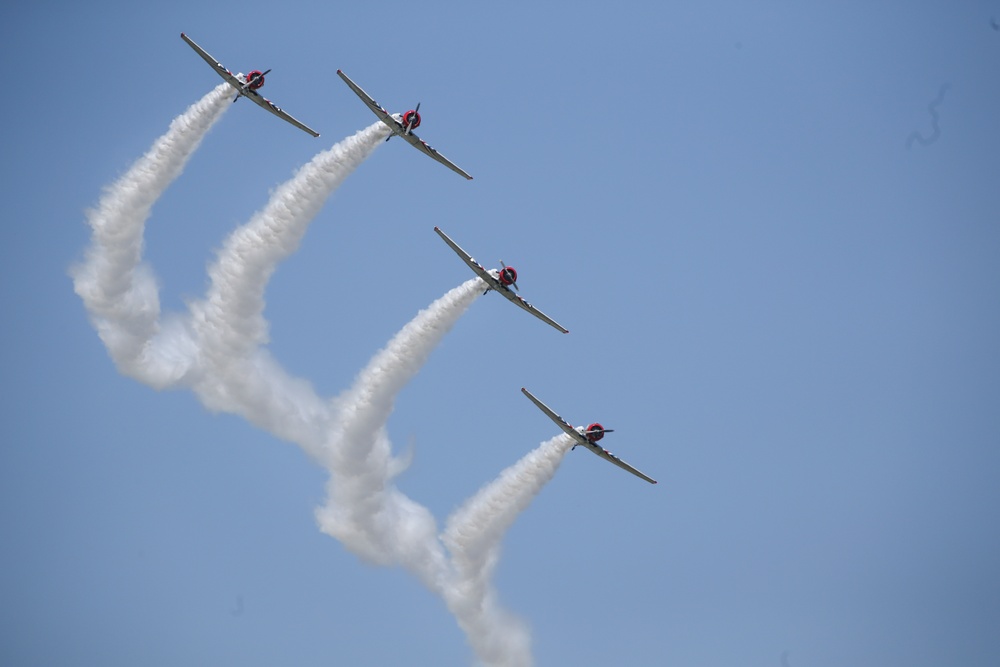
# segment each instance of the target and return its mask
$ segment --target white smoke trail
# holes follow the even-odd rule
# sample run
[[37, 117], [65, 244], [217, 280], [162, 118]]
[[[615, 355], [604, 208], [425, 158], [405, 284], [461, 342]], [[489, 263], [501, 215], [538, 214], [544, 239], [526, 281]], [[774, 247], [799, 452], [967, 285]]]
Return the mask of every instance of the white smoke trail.
[[236, 413], [284, 439], [300, 443], [312, 456], [318, 457], [328, 410], [307, 382], [289, 377], [262, 348], [268, 341], [267, 323], [264, 317], [264, 290], [277, 265], [298, 249], [306, 230], [332, 192], [369, 156], [389, 132], [383, 123], [378, 122], [320, 153], [276, 190], [265, 207], [228, 237], [209, 271], [211, 285], [205, 300], [191, 305], [202, 370], [194, 389], [208, 408]]
[[532, 664], [529, 629], [521, 620], [500, 608], [490, 581], [500, 555], [500, 543], [507, 530], [551, 478], [574, 443], [568, 434], [560, 434], [532, 451], [515, 464], [502, 471], [496, 480], [485, 486], [449, 517], [442, 539], [451, 554], [454, 579], [445, 589], [444, 595], [446, 602], [473, 646], [476, 653], [485, 664], [498, 667], [526, 667]]
[[[371, 360], [350, 389], [335, 401], [335, 413], [331, 419], [325, 462], [331, 474], [327, 487], [328, 500], [316, 513], [320, 528], [367, 561], [384, 566], [398, 564], [417, 575], [429, 589], [443, 597], [482, 663], [494, 667], [519, 667], [531, 665], [530, 634], [524, 623], [501, 607], [489, 583], [499, 556], [499, 544], [508, 528], [554, 474], [573, 441], [565, 434], [548, 441], [506, 470], [454, 513], [443, 536], [438, 539], [435, 519], [426, 508], [401, 493], [391, 482], [396, 469], [385, 427], [397, 394], [423, 365], [433, 349], [484, 288], [482, 282], [475, 277], [439, 299], [410, 322]], [[449, 560], [441, 547], [442, 539], [452, 556]]]
[[161, 320], [156, 284], [151, 270], [141, 263], [144, 226], [154, 202], [178, 174], [208, 129], [228, 106], [228, 86], [223, 84], [172, 123], [170, 131], [121, 179], [109, 188], [89, 220], [95, 232], [85, 263], [73, 269], [76, 289], [120, 371], [158, 389], [185, 381], [210, 409], [234, 412], [301, 447], [330, 471], [326, 504], [315, 512], [319, 526], [354, 552], [377, 564], [403, 566], [446, 601], [480, 659], [487, 665], [531, 665], [530, 638], [523, 623], [499, 607], [490, 583], [503, 533], [554, 473], [566, 448], [557, 437], [511, 467], [453, 515], [443, 536], [438, 537], [435, 519], [427, 509], [401, 493], [391, 482], [401, 465], [393, 456], [385, 427], [397, 396], [484, 287], [476, 277], [444, 295], [405, 326], [359, 375], [352, 388], [329, 404], [318, 397], [309, 382], [289, 376], [267, 352], [264, 290], [278, 263], [296, 250], [309, 224], [332, 192], [383, 139], [387, 130], [379, 122], [317, 156], [277, 190], [265, 208], [229, 237], [210, 268], [211, 286], [204, 300], [191, 304], [189, 317]]
[[167, 188], [179, 175], [207, 132], [228, 107], [229, 84], [222, 83], [172, 122], [167, 132], [117, 181], [106, 189], [96, 209], [88, 211], [87, 218], [92, 230], [92, 239], [83, 263], [71, 268], [76, 293], [82, 298], [93, 323], [116, 365], [122, 373], [159, 388], [175, 383], [183, 371], [185, 361], [170, 353], [160, 358], [149, 345], [159, 331], [160, 310], [156, 280], [150, 268], [142, 262], [144, 226], [153, 205]]
[[445, 559], [436, 536], [437, 526], [430, 512], [401, 493], [390, 483], [395, 467], [385, 425], [394, 405], [395, 397], [423, 365], [430, 353], [481, 292], [484, 285], [479, 278], [473, 278], [450, 291], [416, 316], [369, 363], [349, 390], [333, 402], [335, 412], [328, 435], [326, 464], [331, 473], [325, 506], [317, 510], [317, 519], [321, 529], [367, 560], [384, 565], [399, 563], [414, 573], [432, 590], [439, 590]]

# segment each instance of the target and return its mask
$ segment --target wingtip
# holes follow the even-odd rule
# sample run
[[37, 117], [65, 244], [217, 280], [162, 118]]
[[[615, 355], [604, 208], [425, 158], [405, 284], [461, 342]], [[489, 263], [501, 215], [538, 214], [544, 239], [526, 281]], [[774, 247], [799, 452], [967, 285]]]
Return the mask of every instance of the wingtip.
[[439, 227], [437, 226], [435, 226], [434, 229], [434, 231], [439, 232], [441, 231]]

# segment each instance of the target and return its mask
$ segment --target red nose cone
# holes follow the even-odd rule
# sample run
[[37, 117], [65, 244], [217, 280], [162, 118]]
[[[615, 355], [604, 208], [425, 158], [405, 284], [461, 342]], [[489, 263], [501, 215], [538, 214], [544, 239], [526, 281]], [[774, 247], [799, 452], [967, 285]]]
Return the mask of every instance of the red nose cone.
[[602, 439], [605, 435], [603, 427], [600, 423], [591, 423], [587, 429], [588, 433], [587, 437], [592, 442], [596, 442]]
[[514, 284], [517, 280], [517, 274], [516, 270], [512, 267], [507, 266], [500, 273], [500, 279], [502, 284], [507, 285]]
[[411, 110], [404, 113], [402, 121], [404, 126], [408, 125], [411, 130], [420, 126], [421, 122], [420, 114], [413, 110]]
[[254, 70], [249, 73], [246, 77], [246, 81], [249, 82], [253, 80], [256, 75], [257, 79], [249, 86], [251, 90], [256, 90], [260, 88], [264, 85], [264, 78], [262, 72], [258, 70]]

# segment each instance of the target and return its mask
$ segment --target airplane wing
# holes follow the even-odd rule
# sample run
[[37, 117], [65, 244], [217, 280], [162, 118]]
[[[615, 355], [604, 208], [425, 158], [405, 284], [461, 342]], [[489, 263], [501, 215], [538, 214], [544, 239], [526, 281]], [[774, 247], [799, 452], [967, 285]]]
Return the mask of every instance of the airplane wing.
[[371, 110], [375, 115], [395, 133], [399, 134], [402, 130], [401, 124], [397, 121], [369, 95], [344, 73], [338, 69], [337, 73], [342, 79]]
[[563, 333], [569, 333], [569, 331], [502, 284], [494, 275], [473, 259], [471, 255], [465, 251], [459, 246], [439, 228], [435, 226], [435, 230], [442, 238], [463, 260], [471, 268], [487, 283], [489, 287], [506, 297], [513, 303], [557, 329]]
[[566, 433], [570, 435], [580, 444], [586, 444], [586, 438], [559, 415], [529, 392], [526, 388], [522, 387], [521, 390], [529, 399]]
[[263, 108], [315, 137], [321, 135], [296, 119], [269, 100], [265, 98], [255, 91], [243, 88], [245, 81], [232, 73], [197, 44], [183, 33], [181, 33], [182, 39], [190, 45], [208, 64], [240, 94], [247, 97]]
[[486, 282], [490, 289], [497, 290], [503, 289], [502, 284], [470, 255], [459, 246], [437, 226], [434, 230], [465, 262], [484, 282]]
[[563, 333], [570, 333], [568, 330], [528, 302], [522, 297], [505, 286], [501, 286], [501, 288], [496, 290], [499, 293], [515, 304]]
[[609, 451], [604, 449], [595, 443], [590, 442], [586, 437], [533, 395], [527, 389], [522, 387], [521, 391], [556, 424], [575, 439], [577, 443], [586, 447], [604, 459], [652, 484], [657, 484], [657, 481], [646, 475], [629, 464], [625, 462]]
[[215, 59], [184, 33], [181, 33], [181, 38], [193, 48], [219, 75], [233, 86], [238, 92], [242, 92], [243, 81], [233, 74], [219, 62]]
[[599, 456], [610, 462], [652, 484], [657, 484], [657, 481], [646, 475], [619, 458], [609, 451], [604, 449], [597, 445], [588, 441], [588, 448]]
[[470, 181], [473, 177], [442, 155], [435, 149], [411, 132], [405, 133], [405, 127], [382, 107], [368, 94], [339, 69], [338, 74], [344, 81], [372, 111], [385, 124], [396, 134], [400, 136], [413, 146], [430, 157], [438, 161]]
[[473, 177], [449, 160], [435, 149], [411, 132], [408, 134], [402, 134], [403, 139], [422, 152], [446, 166], [467, 179], [472, 181]]
[[246, 97], [268, 111], [308, 133], [315, 137], [321, 136], [312, 129], [296, 119], [269, 100], [265, 98], [255, 91], [249, 89], [246, 93]]

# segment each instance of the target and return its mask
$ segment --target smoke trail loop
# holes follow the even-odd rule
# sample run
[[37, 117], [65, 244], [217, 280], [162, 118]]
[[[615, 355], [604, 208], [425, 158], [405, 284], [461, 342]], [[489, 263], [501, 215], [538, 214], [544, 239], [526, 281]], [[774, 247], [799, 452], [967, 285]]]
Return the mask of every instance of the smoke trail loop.
[[264, 291], [278, 264], [297, 249], [307, 229], [331, 193], [381, 143], [388, 131], [378, 122], [317, 155], [274, 191], [266, 206], [227, 238], [209, 270], [210, 286], [204, 299], [190, 304], [188, 313], [161, 318], [155, 275], [142, 261], [144, 225], [153, 204], [180, 172], [206, 132], [229, 106], [229, 84], [222, 84], [172, 123], [169, 130], [128, 172], [105, 192], [98, 207], [87, 215], [94, 235], [84, 263], [72, 270], [76, 289], [120, 371], [159, 389], [186, 382], [209, 409], [233, 412], [280, 437], [296, 443], [330, 471], [325, 504], [315, 510], [319, 528], [371, 563], [402, 566], [445, 600], [481, 660], [488, 665], [531, 665], [530, 635], [523, 622], [502, 609], [489, 582], [499, 558], [501, 539], [514, 520], [553, 475], [572, 441], [564, 435], [542, 444], [484, 488], [451, 516], [442, 535], [430, 511], [398, 490], [393, 482], [408, 460], [394, 456], [385, 426], [398, 394], [485, 287], [478, 276], [455, 288], [418, 313], [364, 368], [348, 391], [331, 401], [320, 398], [308, 381], [290, 376], [264, 348], [268, 341]]
[[319, 458], [330, 410], [306, 381], [290, 377], [262, 348], [268, 341], [268, 326], [264, 314], [266, 285], [279, 264], [298, 248], [306, 230], [333, 191], [373, 152], [385, 136], [384, 124], [376, 123], [318, 154], [276, 190], [265, 207], [228, 237], [209, 271], [211, 283], [206, 299], [190, 306], [204, 372], [194, 388], [210, 409], [234, 412], [281, 438], [299, 443], [313, 458]]
[[574, 440], [567, 434], [561, 434], [546, 442], [500, 473], [497, 479], [484, 487], [451, 515], [441, 538], [450, 553], [454, 579], [445, 589], [445, 599], [476, 652], [488, 665], [523, 667], [532, 664], [529, 629], [522, 621], [499, 607], [495, 592], [489, 582], [499, 560], [501, 540], [516, 518], [526, 508], [541, 489], [554, 475]]
[[384, 426], [393, 408], [395, 397], [417, 372], [443, 337], [479, 295], [478, 278], [473, 278], [448, 292], [415, 317], [363, 369], [350, 389], [331, 403], [333, 415], [325, 447], [325, 464], [332, 474], [327, 487], [328, 501], [315, 513], [321, 530], [338, 539], [362, 558], [381, 565], [399, 564], [416, 574], [432, 590], [437, 588], [447, 567], [445, 557], [436, 536], [436, 522], [428, 510], [399, 492], [390, 482], [397, 467]]
[[159, 388], [176, 384], [188, 364], [175, 358], [164, 361], [150, 344], [159, 331], [158, 321], [160, 310], [157, 281], [151, 269], [142, 262], [144, 226], [153, 205], [171, 183], [177, 178], [205, 135], [228, 107], [225, 102], [229, 85], [223, 82], [171, 123], [167, 132], [120, 178], [106, 189], [96, 208], [87, 212], [87, 220], [92, 230], [91, 244], [86, 250], [84, 262], [70, 269], [75, 291], [82, 299], [93, 323], [120, 372]]
[[222, 348], [223, 356], [246, 356], [252, 350], [267, 342], [267, 323], [263, 316], [265, 288], [278, 264], [298, 248], [308, 227], [332, 192], [379, 146], [387, 131], [382, 123], [375, 123], [316, 156], [276, 190], [265, 208], [253, 216], [249, 222], [230, 235], [209, 271], [211, 286], [204, 302], [196, 307], [199, 327], [207, 345]]

